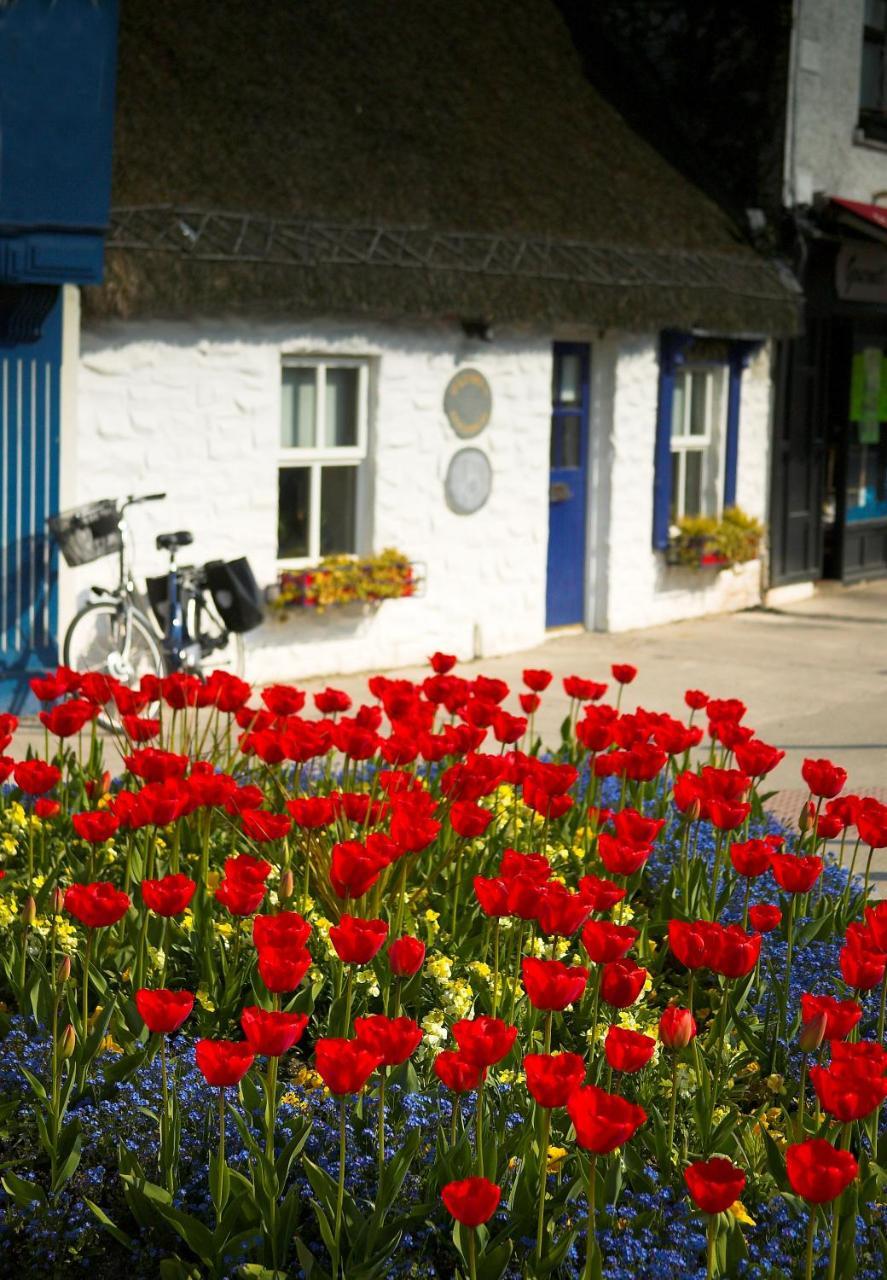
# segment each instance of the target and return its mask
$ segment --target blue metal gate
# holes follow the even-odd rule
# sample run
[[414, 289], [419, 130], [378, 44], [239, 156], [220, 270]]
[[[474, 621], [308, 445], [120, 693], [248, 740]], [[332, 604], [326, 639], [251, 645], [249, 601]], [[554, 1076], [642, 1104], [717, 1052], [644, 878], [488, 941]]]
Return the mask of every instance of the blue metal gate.
[[[46, 532], [46, 518], [58, 510], [60, 446], [61, 290], [56, 288], [35, 340], [0, 343], [0, 607], [0, 709], [22, 710], [28, 697], [27, 679], [57, 661], [57, 554]], [[42, 311], [46, 304], [45, 291], [38, 308]]]

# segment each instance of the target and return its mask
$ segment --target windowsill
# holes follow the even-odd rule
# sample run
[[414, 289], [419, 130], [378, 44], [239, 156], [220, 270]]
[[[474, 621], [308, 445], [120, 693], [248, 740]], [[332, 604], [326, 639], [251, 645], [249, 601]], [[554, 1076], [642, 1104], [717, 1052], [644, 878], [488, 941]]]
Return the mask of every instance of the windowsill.
[[883, 140], [866, 133], [862, 127], [857, 126], [854, 130], [852, 141], [854, 146], [880, 152], [887, 152], [887, 139]]

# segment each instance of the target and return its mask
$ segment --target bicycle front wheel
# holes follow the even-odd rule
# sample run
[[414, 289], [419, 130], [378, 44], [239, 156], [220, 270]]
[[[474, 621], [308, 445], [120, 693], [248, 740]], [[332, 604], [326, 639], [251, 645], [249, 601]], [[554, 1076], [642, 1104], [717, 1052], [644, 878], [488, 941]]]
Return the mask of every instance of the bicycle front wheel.
[[63, 644], [64, 663], [76, 671], [97, 671], [111, 676], [130, 687], [136, 687], [143, 674], [164, 675], [164, 664], [161, 649], [148, 619], [136, 609], [128, 609], [122, 604], [111, 602], [98, 602], [87, 606], [76, 615], [69, 626]]

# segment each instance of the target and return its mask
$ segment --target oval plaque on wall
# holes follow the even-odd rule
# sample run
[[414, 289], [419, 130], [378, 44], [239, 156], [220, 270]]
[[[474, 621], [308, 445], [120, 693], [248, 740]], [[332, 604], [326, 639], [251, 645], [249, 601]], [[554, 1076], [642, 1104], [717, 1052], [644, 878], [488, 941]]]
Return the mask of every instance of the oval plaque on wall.
[[473, 514], [484, 506], [490, 495], [492, 484], [492, 469], [489, 460], [484, 452], [476, 448], [464, 448], [455, 453], [449, 463], [445, 480], [445, 495], [448, 506], [454, 513], [462, 515]]
[[461, 438], [473, 438], [483, 430], [490, 420], [492, 409], [492, 395], [489, 383], [478, 369], [466, 368], [457, 372], [448, 383], [444, 398], [444, 410], [454, 432]]

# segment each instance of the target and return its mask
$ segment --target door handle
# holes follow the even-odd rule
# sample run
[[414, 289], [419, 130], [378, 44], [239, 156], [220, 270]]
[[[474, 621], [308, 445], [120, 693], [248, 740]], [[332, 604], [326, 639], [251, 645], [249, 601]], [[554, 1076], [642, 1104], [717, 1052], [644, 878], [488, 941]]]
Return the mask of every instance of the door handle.
[[549, 494], [549, 499], [551, 504], [559, 504], [570, 500], [573, 496], [573, 492], [569, 485], [565, 482], [555, 482], [550, 485]]

